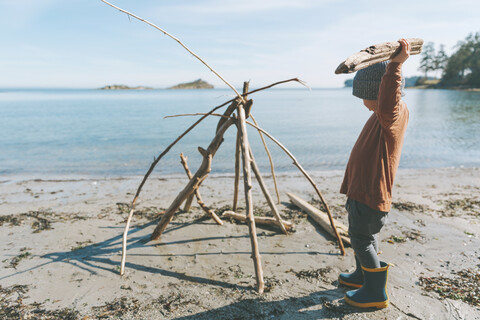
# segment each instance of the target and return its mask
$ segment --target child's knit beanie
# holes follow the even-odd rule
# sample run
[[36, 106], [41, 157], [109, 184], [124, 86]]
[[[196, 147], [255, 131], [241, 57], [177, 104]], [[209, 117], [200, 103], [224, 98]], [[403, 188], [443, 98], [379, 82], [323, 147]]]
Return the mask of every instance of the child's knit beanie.
[[[378, 96], [380, 83], [388, 65], [388, 60], [383, 62], [377, 63], [366, 68], [359, 70], [356, 74], [353, 80], [353, 90], [352, 94], [357, 97], [362, 99], [371, 100], [377, 100]], [[404, 80], [402, 76], [402, 82], [401, 87], [402, 97], [404, 94]]]

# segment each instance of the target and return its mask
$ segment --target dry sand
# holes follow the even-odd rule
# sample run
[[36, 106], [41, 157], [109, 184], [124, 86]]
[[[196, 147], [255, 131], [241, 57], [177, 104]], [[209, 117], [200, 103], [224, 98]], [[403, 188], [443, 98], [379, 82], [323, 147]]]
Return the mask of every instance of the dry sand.
[[[286, 236], [274, 229], [261, 227], [257, 229], [267, 290], [263, 295], [257, 295], [247, 225], [228, 221], [221, 227], [206, 217], [196, 205], [190, 213], [178, 213], [159, 241], [148, 241], [156, 223], [156, 218], [187, 182], [184, 177], [151, 178], [141, 195], [137, 215], [130, 230], [126, 274], [123, 278], [118, 275], [121, 250], [121, 238], [128, 206], [141, 178], [92, 178], [58, 179], [4, 178], [0, 183], [1, 223], [0, 318], [35, 318], [92, 319], [101, 318], [144, 319], [455, 319], [480, 319], [480, 307], [457, 300], [443, 299], [438, 293], [424, 290], [419, 281], [420, 277], [455, 276], [452, 272], [469, 269], [478, 274], [480, 259], [480, 170], [476, 168], [400, 170], [394, 188], [394, 206], [389, 214], [387, 226], [381, 232], [381, 259], [392, 264], [388, 288], [391, 304], [384, 310], [360, 310], [346, 305], [342, 297], [348, 289], [338, 285], [336, 280], [340, 272], [351, 271], [353, 266], [353, 251], [347, 247], [347, 256], [341, 256], [332, 239], [301, 212], [290, 207], [285, 192], [295, 193], [307, 200], [312, 200], [313, 190], [303, 178], [295, 174], [279, 175], [283, 217], [296, 223], [296, 232]], [[337, 218], [346, 224], [345, 197], [338, 192], [343, 172], [331, 171], [312, 174]], [[219, 211], [231, 205], [233, 177], [211, 175], [200, 190], [207, 205]], [[254, 194], [256, 213], [264, 215], [268, 212], [266, 203], [255, 187]]]

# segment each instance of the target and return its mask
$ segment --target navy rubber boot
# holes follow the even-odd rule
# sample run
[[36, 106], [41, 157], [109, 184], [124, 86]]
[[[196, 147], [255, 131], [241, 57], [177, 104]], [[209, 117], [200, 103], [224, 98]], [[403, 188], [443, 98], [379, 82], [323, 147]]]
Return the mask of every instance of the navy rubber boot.
[[342, 273], [339, 275], [338, 282], [343, 285], [355, 288], [361, 288], [363, 284], [364, 278], [364, 277], [360, 261], [359, 260], [355, 254], [356, 268], [357, 269], [353, 272], [349, 274], [350, 273]]
[[362, 267], [364, 274], [364, 284], [360, 289], [356, 290], [348, 291], [344, 297], [345, 301], [350, 305], [361, 308], [369, 308], [373, 307], [378, 308], [385, 308], [389, 305], [389, 300], [386, 287], [387, 286], [388, 272], [389, 265], [384, 262], [380, 262], [381, 268], [368, 268]]

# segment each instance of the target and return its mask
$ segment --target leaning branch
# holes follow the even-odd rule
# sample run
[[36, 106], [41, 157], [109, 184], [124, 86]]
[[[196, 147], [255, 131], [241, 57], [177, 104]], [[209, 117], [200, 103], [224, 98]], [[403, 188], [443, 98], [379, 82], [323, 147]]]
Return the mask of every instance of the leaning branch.
[[104, 0], [99, 0], [106, 4], [126, 14], [155, 28], [163, 33], [167, 36], [179, 43], [180, 45], [196, 58], [203, 64], [219, 78], [228, 86], [232, 89], [241, 100], [243, 100], [242, 96], [230, 83], [221, 76], [208, 64], [201, 58], [190, 49], [177, 38], [172, 35], [163, 29], [150, 22], [139, 17], [131, 13], [112, 4]]
[[[274, 184], [278, 204], [280, 204], [280, 197], [277, 182], [275, 173], [273, 160], [270, 152], [268, 148], [265, 140], [261, 132], [259, 130], [258, 132], [259, 134], [262, 142], [264, 146], [266, 152], [270, 163], [270, 167]], [[253, 115], [254, 114], [250, 114], [250, 116], [255, 124], [255, 125], [259, 126], [256, 120]]]

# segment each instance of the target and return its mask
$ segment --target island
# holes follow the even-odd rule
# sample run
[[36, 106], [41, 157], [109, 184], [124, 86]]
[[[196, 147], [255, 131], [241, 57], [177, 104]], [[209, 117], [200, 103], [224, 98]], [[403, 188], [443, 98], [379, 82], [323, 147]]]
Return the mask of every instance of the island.
[[98, 89], [103, 90], [149, 90], [154, 89], [151, 87], [142, 86], [130, 87], [126, 85], [119, 85], [113, 84], [115, 85], [108, 85]]
[[186, 83], [181, 83], [177, 85], [173, 86], [167, 89], [212, 89], [215, 87], [214, 86], [201, 79], [199, 79], [192, 82]]

